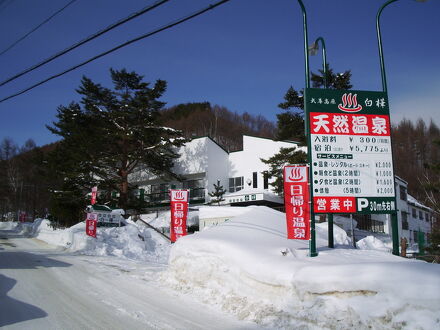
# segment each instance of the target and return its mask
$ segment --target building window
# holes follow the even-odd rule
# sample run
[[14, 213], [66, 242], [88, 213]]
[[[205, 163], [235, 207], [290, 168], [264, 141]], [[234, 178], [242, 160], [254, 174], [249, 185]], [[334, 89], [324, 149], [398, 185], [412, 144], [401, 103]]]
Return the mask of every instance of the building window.
[[412, 208], [412, 217], [416, 219], [417, 217], [417, 210], [414, 208]]
[[400, 199], [406, 201], [407, 199], [407, 188], [403, 186], [400, 186]]
[[257, 172], [253, 172], [253, 188], [257, 188], [258, 187], [257, 176]]
[[417, 244], [418, 240], [418, 231], [413, 231], [413, 236], [414, 242], [416, 242]]
[[264, 189], [268, 189], [269, 185], [268, 183], [269, 175], [267, 171], [264, 171], [263, 174], [263, 187]]
[[384, 226], [383, 222], [371, 219], [371, 215], [367, 214], [356, 214], [352, 217], [356, 220], [358, 229], [368, 231], [379, 233], [383, 233], [384, 231]]
[[419, 219], [422, 220], [424, 219], [423, 214], [423, 213], [420, 209], [419, 212]]
[[425, 218], [426, 222], [429, 222], [429, 213], [425, 213]]
[[190, 199], [200, 199], [205, 197], [204, 179], [196, 179], [194, 180], [189, 180], [183, 181], [182, 185], [183, 189], [189, 189], [190, 191]]
[[198, 179], [196, 180], [190, 180], [184, 181], [182, 185], [183, 189], [191, 189], [204, 188], [204, 180], [202, 179]]
[[244, 178], [242, 177], [237, 177], [233, 178], [229, 178], [229, 192], [236, 192], [242, 190], [244, 186]]
[[401, 211], [402, 227], [403, 230], [407, 230], [409, 229], [408, 220], [408, 213], [404, 211]]

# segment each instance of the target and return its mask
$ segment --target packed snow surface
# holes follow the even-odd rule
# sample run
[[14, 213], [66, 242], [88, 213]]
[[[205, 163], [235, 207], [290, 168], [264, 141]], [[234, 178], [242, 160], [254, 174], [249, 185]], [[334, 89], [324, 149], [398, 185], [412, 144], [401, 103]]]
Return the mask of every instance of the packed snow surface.
[[308, 241], [286, 240], [285, 214], [264, 207], [249, 207], [247, 212], [227, 222], [199, 233], [179, 239], [171, 250], [168, 270], [163, 275], [163, 280], [176, 289], [198, 296], [201, 300], [218, 305], [243, 319], [252, 320], [268, 328], [335, 328], [339, 329], [358, 328], [362, 329], [375, 328], [440, 329], [440, 266], [402, 258], [378, 250], [357, 250], [349, 247], [349, 240], [341, 229], [335, 226], [335, 241], [338, 245], [336, 249], [328, 249], [326, 224], [317, 224], [316, 232], [319, 255], [313, 258], [308, 256]]

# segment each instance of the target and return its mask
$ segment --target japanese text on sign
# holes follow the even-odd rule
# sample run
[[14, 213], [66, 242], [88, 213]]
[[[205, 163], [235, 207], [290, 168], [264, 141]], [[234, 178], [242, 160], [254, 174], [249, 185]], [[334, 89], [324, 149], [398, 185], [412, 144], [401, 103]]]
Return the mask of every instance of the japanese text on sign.
[[308, 176], [308, 167], [303, 165], [292, 165], [284, 167], [284, 193], [286, 214], [287, 232], [288, 239], [295, 239], [310, 240], [310, 210], [309, 199]]
[[97, 219], [98, 217], [96, 213], [87, 213], [86, 224], [86, 234], [89, 236], [96, 238], [97, 224]]
[[[358, 197], [370, 202], [368, 207], [362, 207], [362, 211], [366, 213], [377, 213], [382, 212], [389, 206], [391, 211], [395, 210], [394, 172], [393, 174], [389, 111], [386, 93], [381, 92], [325, 90], [309, 88], [306, 92], [306, 111], [308, 119], [309, 135], [309, 152], [312, 170], [311, 179], [314, 210], [317, 213], [353, 213], [359, 211]], [[387, 206], [383, 208], [372, 207], [383, 203]], [[380, 200], [371, 200], [379, 197]]]
[[188, 209], [188, 202], [189, 190], [170, 190], [171, 204], [171, 225], [170, 229], [171, 241], [174, 242], [179, 238], [187, 234], [187, 229], [186, 224]]

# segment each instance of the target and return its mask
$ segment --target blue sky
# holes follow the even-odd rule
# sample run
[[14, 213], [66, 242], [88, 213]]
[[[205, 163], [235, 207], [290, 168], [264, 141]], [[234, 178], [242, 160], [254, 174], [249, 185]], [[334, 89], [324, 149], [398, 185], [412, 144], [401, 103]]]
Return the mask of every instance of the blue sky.
[[[13, 99], [0, 103], [0, 138], [9, 137], [20, 145], [30, 137], [40, 146], [57, 140], [44, 126], [55, 120], [57, 106], [80, 100], [75, 91], [83, 74], [110, 88], [109, 68], [133, 70], [143, 75], [148, 82], [163, 78], [169, 84], [163, 99], [169, 106], [181, 103], [205, 101], [224, 106], [233, 111], [260, 114], [273, 121], [280, 111], [277, 106], [290, 84], [299, 89], [304, 87], [304, 68], [302, 18], [297, 0], [233, 0], [216, 9], [179, 26], [129, 46]], [[420, 118], [440, 124], [440, 75], [438, 35], [440, 31], [440, 0], [418, 3], [412, 0], [400, 0], [387, 7], [383, 13], [381, 22], [392, 122], [398, 122], [404, 117], [413, 120]], [[336, 72], [352, 69], [354, 88], [362, 90], [382, 90], [375, 27], [376, 12], [384, 0], [304, 0], [308, 15], [309, 43], [321, 35], [326, 40], [328, 60]], [[3, 80], [44, 59], [154, 1], [128, 0], [78, 0], [67, 9], [0, 58], [0, 80]], [[0, 98], [5, 97], [123, 42], [215, 2], [215, 0], [173, 0], [159, 8], [138, 18], [47, 65], [0, 88]], [[64, 5], [69, 0], [7, 0], [0, 4], [0, 49], [2, 50]], [[311, 70], [316, 72], [321, 66], [321, 56], [313, 56], [311, 60]]]

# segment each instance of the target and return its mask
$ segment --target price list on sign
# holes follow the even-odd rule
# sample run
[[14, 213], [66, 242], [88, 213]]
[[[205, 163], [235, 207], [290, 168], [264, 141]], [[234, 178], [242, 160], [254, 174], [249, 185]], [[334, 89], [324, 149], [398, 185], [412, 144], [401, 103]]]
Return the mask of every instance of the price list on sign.
[[306, 89], [306, 109], [309, 131], [309, 151], [312, 170], [312, 192], [315, 213], [389, 213], [396, 210], [395, 202], [394, 179], [391, 144], [389, 111], [386, 93], [382, 92], [329, 90], [321, 89]]

